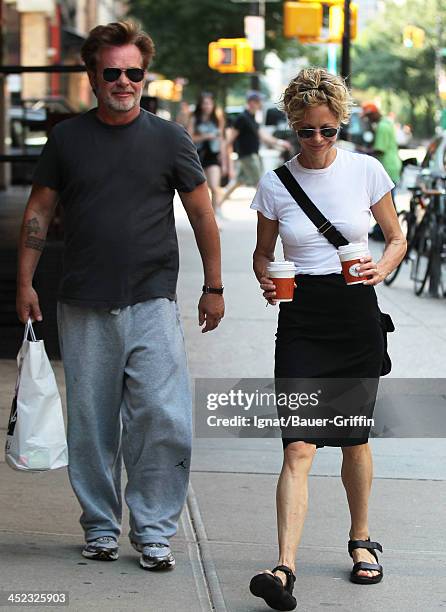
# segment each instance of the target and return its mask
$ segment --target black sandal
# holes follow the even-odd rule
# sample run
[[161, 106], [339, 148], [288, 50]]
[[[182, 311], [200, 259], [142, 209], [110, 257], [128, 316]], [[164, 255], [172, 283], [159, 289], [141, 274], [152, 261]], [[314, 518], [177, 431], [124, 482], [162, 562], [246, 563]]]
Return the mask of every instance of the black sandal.
[[262, 573], [257, 575], [252, 578], [249, 586], [251, 593], [255, 596], [263, 598], [267, 605], [276, 610], [283, 611], [290, 611], [295, 609], [297, 605], [296, 599], [292, 594], [296, 578], [291, 569], [283, 565], [279, 565], [272, 570], [272, 572], [281, 571], [286, 574], [286, 585], [284, 586], [281, 579], [268, 573]]
[[[352, 551], [358, 548], [363, 548], [368, 549], [375, 558], [378, 563], [370, 563], [362, 561], [355, 563], [350, 575], [350, 581], [359, 584], [375, 584], [380, 582], [383, 577], [383, 567], [378, 562], [378, 557], [375, 549], [383, 552], [382, 546], [377, 542], [371, 542], [369, 537], [367, 540], [349, 540], [348, 545], [348, 550], [351, 557], [353, 558]], [[362, 570], [369, 571], [376, 571], [381, 572], [377, 575], [372, 577], [362, 576], [358, 576], [357, 572]]]

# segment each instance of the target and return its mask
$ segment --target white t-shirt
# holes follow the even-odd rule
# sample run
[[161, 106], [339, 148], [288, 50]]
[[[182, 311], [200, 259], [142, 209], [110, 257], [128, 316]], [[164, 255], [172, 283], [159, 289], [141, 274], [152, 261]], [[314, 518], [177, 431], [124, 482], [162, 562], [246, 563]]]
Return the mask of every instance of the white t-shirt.
[[[337, 148], [336, 158], [329, 167], [321, 169], [308, 169], [300, 165], [296, 155], [285, 164], [313, 202], [332, 224], [351, 242], [362, 242], [367, 244], [371, 213], [370, 208], [395, 186], [378, 160], [367, 155], [355, 153]], [[279, 221], [279, 234], [282, 241], [285, 260], [294, 262], [297, 274], [320, 274], [341, 273], [341, 267], [336, 249], [317, 230], [286, 189], [274, 171], [270, 171], [262, 177], [251, 207], [263, 214], [266, 218]]]

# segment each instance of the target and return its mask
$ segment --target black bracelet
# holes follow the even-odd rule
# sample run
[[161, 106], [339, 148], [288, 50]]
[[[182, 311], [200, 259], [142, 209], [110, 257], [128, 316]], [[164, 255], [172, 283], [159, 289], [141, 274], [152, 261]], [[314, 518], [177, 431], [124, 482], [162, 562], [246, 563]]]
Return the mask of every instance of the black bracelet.
[[224, 286], [219, 287], [221, 288], [216, 288], [205, 285], [203, 285], [202, 290], [203, 293], [208, 294], [215, 294], [222, 295], [224, 290]]

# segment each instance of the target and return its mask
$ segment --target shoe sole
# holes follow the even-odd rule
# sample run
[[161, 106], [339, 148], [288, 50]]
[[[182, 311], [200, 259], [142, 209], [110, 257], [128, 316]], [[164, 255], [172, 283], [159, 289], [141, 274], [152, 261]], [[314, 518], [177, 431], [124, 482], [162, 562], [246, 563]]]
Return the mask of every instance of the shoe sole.
[[[142, 569], [149, 571], [163, 571], [170, 570], [174, 569], [176, 564], [175, 559], [170, 560], [167, 558], [162, 558], [156, 561], [152, 564], [147, 563], [140, 557], [140, 565]], [[139, 545], [131, 541], [131, 544], [135, 551], [140, 553], [143, 551], [139, 549]]]
[[383, 579], [383, 575], [379, 575], [374, 577], [359, 576], [355, 575], [351, 575], [349, 580], [353, 583], [365, 585], [366, 584], [375, 584], [379, 583]]
[[105, 550], [101, 550], [94, 552], [82, 551], [82, 556], [86, 558], [91, 560], [106, 561], [116, 561], [119, 557], [118, 552], [112, 552]]
[[160, 560], [152, 565], [148, 564], [142, 560], [140, 560], [140, 565], [142, 569], [149, 571], [164, 571], [173, 570], [175, 567], [175, 561], [171, 561], [167, 560]]
[[251, 578], [250, 587], [249, 585], [250, 591], [254, 596], [262, 598], [269, 607], [282, 612], [287, 612], [295, 609], [297, 605], [295, 598], [286, 591], [280, 585], [270, 574], [260, 574]]

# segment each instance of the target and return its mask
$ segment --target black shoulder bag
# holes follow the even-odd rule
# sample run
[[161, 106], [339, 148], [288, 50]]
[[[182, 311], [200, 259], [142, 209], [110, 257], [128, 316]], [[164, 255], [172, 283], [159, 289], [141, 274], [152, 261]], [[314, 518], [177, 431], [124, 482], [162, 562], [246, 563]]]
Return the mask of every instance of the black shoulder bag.
[[[286, 166], [283, 165], [275, 170], [276, 174], [295, 201], [302, 210], [316, 227], [319, 233], [323, 235], [336, 249], [349, 243], [347, 239], [331, 223], [321, 212], [305, 192]], [[395, 331], [393, 322], [389, 314], [384, 313], [379, 310], [384, 343], [384, 356], [381, 373], [381, 376], [385, 376], [391, 371], [392, 365], [390, 357], [387, 350], [387, 333]]]

